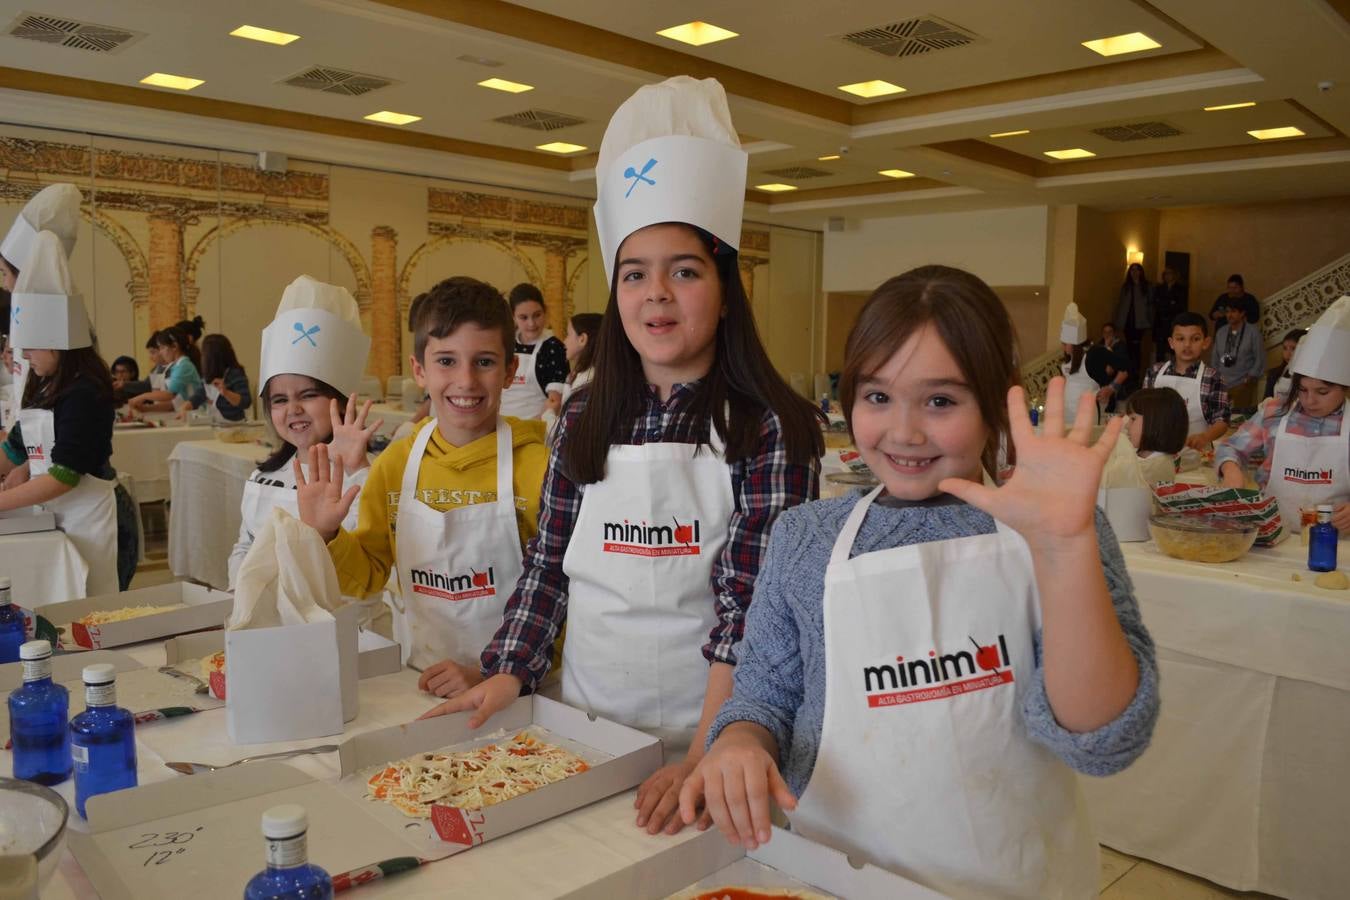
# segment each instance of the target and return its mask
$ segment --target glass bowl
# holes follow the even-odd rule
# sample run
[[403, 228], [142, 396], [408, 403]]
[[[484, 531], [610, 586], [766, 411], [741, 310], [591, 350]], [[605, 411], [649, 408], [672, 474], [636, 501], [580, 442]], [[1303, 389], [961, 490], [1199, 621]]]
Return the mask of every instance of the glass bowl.
[[18, 855], [33, 854], [37, 857], [39, 890], [45, 886], [55, 872], [65, 841], [69, 806], [59, 794], [49, 788], [26, 781], [0, 777], [0, 855]]
[[1251, 548], [1257, 538], [1258, 526], [1218, 517], [1171, 513], [1150, 515], [1148, 526], [1150, 534], [1161, 551], [1172, 557], [1189, 561], [1212, 563], [1230, 562], [1239, 559]]

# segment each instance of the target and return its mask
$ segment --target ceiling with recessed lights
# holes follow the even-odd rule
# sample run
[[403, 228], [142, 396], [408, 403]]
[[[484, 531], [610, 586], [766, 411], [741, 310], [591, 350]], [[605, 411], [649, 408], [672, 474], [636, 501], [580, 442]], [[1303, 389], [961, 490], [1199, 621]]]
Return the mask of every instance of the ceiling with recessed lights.
[[749, 218], [816, 228], [830, 215], [864, 216], [1040, 203], [1086, 203], [1109, 208], [1236, 202], [1350, 192], [1350, 2], [1343, 0], [1081, 0], [1062, 2], [858, 0], [837, 4], [788, 0], [632, 4], [631, 0], [239, 0], [226, 4], [25, 0], [0, 4], [0, 118], [13, 122], [248, 150], [271, 149], [320, 160], [350, 162], [575, 195], [593, 193], [592, 165], [609, 115], [637, 86], [681, 73], [721, 79], [750, 158]]

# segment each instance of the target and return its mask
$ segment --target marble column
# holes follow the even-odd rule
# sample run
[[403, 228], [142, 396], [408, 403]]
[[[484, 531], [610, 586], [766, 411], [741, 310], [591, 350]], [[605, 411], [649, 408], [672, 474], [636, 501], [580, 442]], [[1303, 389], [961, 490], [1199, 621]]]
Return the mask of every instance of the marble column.
[[372, 340], [367, 372], [378, 377], [383, 386], [390, 376], [400, 373], [399, 359], [401, 331], [397, 299], [397, 233], [392, 227], [376, 226], [372, 231], [370, 332]]
[[545, 245], [545, 258], [544, 283], [541, 288], [545, 301], [547, 313], [548, 326], [560, 339], [566, 334], [568, 321], [565, 301], [566, 289], [566, 272], [567, 246], [561, 242], [553, 242]]
[[149, 278], [148, 305], [148, 327], [153, 330], [167, 327], [181, 320], [183, 313], [183, 219], [175, 210], [157, 210], [149, 216], [149, 249], [148, 256]]

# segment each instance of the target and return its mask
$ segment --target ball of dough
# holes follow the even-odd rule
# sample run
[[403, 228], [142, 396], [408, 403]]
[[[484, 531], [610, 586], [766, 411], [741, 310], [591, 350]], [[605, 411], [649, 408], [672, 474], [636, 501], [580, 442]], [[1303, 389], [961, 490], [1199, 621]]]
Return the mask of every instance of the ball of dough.
[[1343, 590], [1350, 589], [1350, 579], [1342, 572], [1336, 571], [1319, 574], [1314, 582], [1316, 586], [1326, 589]]

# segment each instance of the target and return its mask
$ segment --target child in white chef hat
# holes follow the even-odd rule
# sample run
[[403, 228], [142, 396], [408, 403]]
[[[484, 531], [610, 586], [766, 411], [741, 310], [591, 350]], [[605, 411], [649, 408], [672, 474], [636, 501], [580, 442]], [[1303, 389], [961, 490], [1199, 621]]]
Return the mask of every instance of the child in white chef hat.
[[[733, 695], [715, 717], [710, 748], [680, 796], [683, 819], [693, 823], [701, 800], [731, 842], [751, 849], [770, 838], [770, 798], [789, 811], [793, 830], [955, 897], [1086, 897], [1098, 892], [1097, 846], [1086, 821], [1074, 771], [1105, 775], [1127, 766], [1147, 745], [1158, 706], [1156, 664], [1115, 537], [1095, 503], [1101, 471], [1122, 424], [1113, 419], [1095, 445], [1089, 441], [1095, 396], [1083, 394], [1075, 427], [1064, 433], [1064, 379], [1049, 384], [1043, 435], [1031, 427], [1008, 336], [1013, 327], [998, 297], [979, 279], [961, 270], [929, 265], [892, 278], [872, 293], [848, 337], [840, 399], [858, 450], [882, 484], [872, 492], [806, 504], [783, 513], [773, 530], [739, 653]], [[989, 481], [1001, 440], [1010, 438], [1016, 469], [1001, 487]]]

